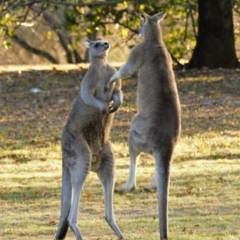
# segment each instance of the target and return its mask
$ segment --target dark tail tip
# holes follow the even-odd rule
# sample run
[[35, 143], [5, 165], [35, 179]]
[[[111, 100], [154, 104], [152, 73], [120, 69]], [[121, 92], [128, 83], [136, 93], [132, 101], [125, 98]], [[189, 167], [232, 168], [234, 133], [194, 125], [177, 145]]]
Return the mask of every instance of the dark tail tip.
[[63, 240], [65, 237], [67, 233], [69, 225], [68, 227], [68, 225], [67, 221], [60, 226], [59, 227], [54, 240]]

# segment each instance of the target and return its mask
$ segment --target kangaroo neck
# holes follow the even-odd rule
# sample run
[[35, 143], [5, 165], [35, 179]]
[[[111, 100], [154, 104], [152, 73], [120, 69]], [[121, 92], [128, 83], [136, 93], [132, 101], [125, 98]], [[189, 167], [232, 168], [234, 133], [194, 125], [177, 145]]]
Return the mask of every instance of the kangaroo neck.
[[95, 57], [90, 60], [91, 64], [93, 64], [99, 66], [103, 66], [107, 65], [108, 61], [107, 63], [107, 56], [103, 56], [105, 57]]
[[147, 26], [149, 27], [145, 29], [144, 37], [144, 41], [148, 42], [157, 43], [161, 44], [163, 42], [162, 39], [162, 34], [160, 26], [156, 25], [151, 25], [153, 26]]
[[151, 44], [157, 44], [162, 45], [163, 43], [163, 41], [161, 37], [159, 36], [161, 35], [157, 35], [156, 34], [152, 35], [148, 35], [144, 36], [144, 42], [149, 42]]

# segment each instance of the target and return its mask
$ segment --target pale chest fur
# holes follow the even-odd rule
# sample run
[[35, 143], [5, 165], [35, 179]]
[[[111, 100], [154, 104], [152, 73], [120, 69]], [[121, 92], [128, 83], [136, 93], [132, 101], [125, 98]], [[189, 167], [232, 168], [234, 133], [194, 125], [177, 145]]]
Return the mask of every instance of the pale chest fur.
[[[109, 89], [106, 93], [105, 88], [110, 78], [115, 72], [115, 71], [113, 68], [106, 64], [106, 65], [95, 67], [94, 65], [92, 69], [89, 69], [89, 73], [90, 73], [92, 78], [94, 78], [94, 90], [95, 88], [94, 96], [99, 99], [105, 102], [110, 102], [111, 100], [113, 90], [111, 89]], [[87, 79], [86, 80], [87, 82]]]

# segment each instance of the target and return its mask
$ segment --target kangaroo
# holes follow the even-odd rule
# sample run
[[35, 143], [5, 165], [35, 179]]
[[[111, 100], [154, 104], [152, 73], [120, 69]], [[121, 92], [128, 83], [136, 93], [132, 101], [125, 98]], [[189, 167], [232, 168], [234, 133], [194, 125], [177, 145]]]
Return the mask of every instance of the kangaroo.
[[140, 33], [143, 37], [143, 41], [134, 47], [130, 53], [126, 63], [111, 77], [106, 89], [115, 84], [113, 83], [121, 78], [123, 79], [138, 71], [137, 102], [137, 113], [134, 117], [131, 123], [129, 138], [128, 142], [129, 146], [130, 163], [129, 174], [127, 182], [118, 189], [119, 192], [130, 191], [136, 188], [136, 175], [137, 163], [141, 152], [149, 153], [153, 155], [155, 162], [156, 181], [158, 194], [158, 200], [160, 235], [160, 239], [168, 239], [168, 195], [169, 187], [170, 169], [173, 151], [180, 133], [181, 126], [180, 113], [180, 105], [178, 93], [172, 66], [171, 58], [162, 39], [162, 34], [159, 22], [164, 18], [166, 12], [161, 12], [151, 16], [141, 11], [140, 15], [142, 22]]
[[63, 130], [61, 143], [62, 149], [62, 183], [61, 214], [60, 221], [55, 238], [57, 240], [64, 239], [67, 233], [68, 227], [70, 227], [74, 233], [77, 240], [83, 240], [82, 236], [77, 226], [79, 200], [84, 184], [86, 178], [90, 170], [96, 172], [103, 187], [105, 204], [105, 219], [113, 230], [119, 239], [123, 239], [123, 236], [115, 222], [112, 203], [114, 182], [115, 178], [115, 162], [109, 139], [109, 135], [115, 110], [116, 111], [122, 103], [121, 80], [117, 80], [116, 85], [112, 87], [106, 93], [105, 88], [109, 78], [117, 71], [107, 63], [107, 57], [110, 46], [108, 42], [99, 39], [95, 41], [86, 40], [84, 45], [89, 48], [90, 66], [81, 83], [81, 89], [76, 101], [71, 111], [66, 124]]

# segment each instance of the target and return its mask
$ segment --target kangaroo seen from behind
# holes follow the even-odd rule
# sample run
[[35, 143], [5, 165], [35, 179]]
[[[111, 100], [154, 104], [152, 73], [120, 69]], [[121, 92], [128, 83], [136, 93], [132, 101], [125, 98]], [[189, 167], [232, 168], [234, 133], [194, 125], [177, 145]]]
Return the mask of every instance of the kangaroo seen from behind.
[[[69, 226], [74, 233], [77, 240], [83, 239], [77, 225], [79, 199], [86, 178], [90, 170], [96, 172], [104, 189], [105, 217], [108, 223], [119, 239], [123, 239], [123, 236], [115, 222], [112, 204], [112, 200], [115, 174], [115, 169], [114, 156], [110, 146], [109, 135], [110, 130], [114, 113], [118, 108], [122, 102], [121, 79], [117, 80], [117, 84], [106, 92], [105, 87], [110, 77], [117, 71], [107, 63], [107, 55], [110, 47], [109, 43], [102, 40], [91, 41], [87, 40], [85, 43], [89, 50], [91, 64], [81, 84], [81, 90], [77, 99], [72, 109], [62, 134], [62, 187], [61, 214], [59, 226], [55, 238], [57, 240], [64, 239]], [[101, 200], [95, 204], [100, 204]]]
[[161, 12], [152, 16], [150, 16], [143, 12], [141, 12], [140, 16], [142, 20], [141, 34], [144, 38], [142, 42], [133, 48], [129, 55], [127, 62], [112, 76], [108, 84], [108, 88], [116, 81], [121, 78], [126, 78], [138, 70], [137, 103], [137, 112], [132, 121], [130, 129], [129, 142], [130, 165], [128, 181], [118, 189], [119, 192], [130, 191], [136, 187], [136, 174], [137, 162], [141, 152], [149, 153], [153, 155], [155, 160], [155, 167], [158, 196], [158, 202], [160, 229], [160, 239], [168, 239], [168, 195], [169, 187], [170, 169], [173, 151], [179, 135], [181, 126], [180, 119], [180, 104], [172, 66], [171, 58], [162, 39], [162, 34], [159, 22], [165, 17], [165, 12]]

